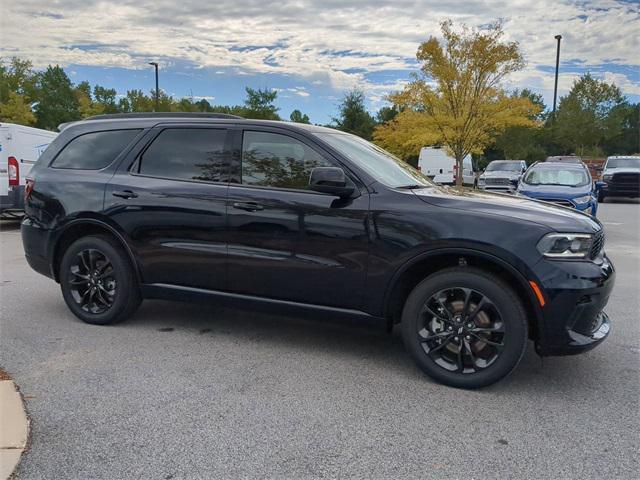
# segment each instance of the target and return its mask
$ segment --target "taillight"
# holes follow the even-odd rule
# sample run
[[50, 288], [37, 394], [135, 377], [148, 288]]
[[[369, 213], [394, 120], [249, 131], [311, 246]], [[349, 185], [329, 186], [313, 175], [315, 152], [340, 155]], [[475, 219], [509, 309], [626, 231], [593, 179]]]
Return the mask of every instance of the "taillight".
[[17, 159], [12, 156], [8, 156], [8, 168], [9, 182], [9, 186], [19, 186], [19, 165]]
[[35, 185], [35, 180], [28, 178], [25, 181], [25, 187], [24, 194], [25, 204], [33, 190]]

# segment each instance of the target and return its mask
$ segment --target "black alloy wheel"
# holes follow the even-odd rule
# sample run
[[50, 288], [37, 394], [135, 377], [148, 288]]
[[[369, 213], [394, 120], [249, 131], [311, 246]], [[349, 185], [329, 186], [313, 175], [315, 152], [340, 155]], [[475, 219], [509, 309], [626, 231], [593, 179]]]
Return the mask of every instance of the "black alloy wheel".
[[131, 260], [120, 244], [115, 238], [105, 235], [81, 237], [68, 247], [61, 260], [59, 277], [64, 300], [71, 311], [79, 318], [87, 323], [101, 325], [111, 324], [125, 319], [135, 312], [142, 299], [138, 282]]
[[520, 297], [497, 275], [472, 267], [456, 267], [439, 271], [429, 276], [415, 287], [408, 297], [403, 311], [401, 327], [404, 344], [420, 368], [427, 374], [441, 383], [460, 388], [478, 388], [487, 386], [503, 378], [515, 369], [525, 351], [528, 332], [527, 316]]
[[420, 314], [422, 318], [417, 332], [418, 340], [424, 350], [436, 364], [449, 371], [467, 374], [483, 370], [495, 362], [504, 348], [505, 325], [499, 311], [491, 300], [479, 291], [461, 287], [455, 287], [439, 291], [430, 297], [424, 304]]
[[69, 267], [71, 278], [69, 282], [71, 295], [82, 310], [95, 314], [104, 313], [112, 306], [116, 295], [117, 283], [115, 276], [115, 271], [111, 262], [102, 251], [94, 249], [86, 249], [77, 253], [74, 260]]

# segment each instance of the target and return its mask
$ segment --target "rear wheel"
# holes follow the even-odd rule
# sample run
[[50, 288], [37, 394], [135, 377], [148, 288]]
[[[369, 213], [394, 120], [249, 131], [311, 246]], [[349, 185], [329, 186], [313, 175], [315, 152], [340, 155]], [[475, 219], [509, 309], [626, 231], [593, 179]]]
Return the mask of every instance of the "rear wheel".
[[526, 348], [527, 332], [526, 314], [519, 298], [500, 278], [477, 269], [462, 267], [440, 271], [428, 277], [411, 292], [404, 307], [401, 326], [404, 344], [420, 368], [435, 380], [450, 386], [462, 388], [479, 388], [492, 384], [509, 374], [518, 364]]
[[88, 236], [75, 241], [64, 253], [60, 266], [60, 281], [62, 293], [65, 301], [72, 312], [85, 323], [104, 325], [124, 320], [135, 312], [141, 302], [141, 297], [136, 277], [128, 256], [117, 242], [107, 236]]

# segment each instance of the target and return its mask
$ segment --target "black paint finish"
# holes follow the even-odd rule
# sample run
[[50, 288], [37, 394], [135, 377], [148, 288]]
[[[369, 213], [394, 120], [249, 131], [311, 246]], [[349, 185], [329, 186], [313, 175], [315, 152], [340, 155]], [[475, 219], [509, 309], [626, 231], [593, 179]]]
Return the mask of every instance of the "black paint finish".
[[[535, 247], [541, 237], [550, 232], [595, 233], [603, 228], [596, 219], [563, 208], [515, 197], [437, 187], [402, 189], [385, 186], [314, 134], [326, 129], [295, 124], [231, 119], [122, 118], [81, 122], [64, 129], [30, 173], [36, 184], [25, 205], [27, 216], [21, 229], [28, 262], [36, 270], [55, 279], [60, 245], [84, 231], [102, 231], [116, 236], [133, 261], [146, 297], [259, 305], [269, 309], [305, 311], [327, 317], [343, 315], [393, 321], [392, 303], [401, 285], [416, 268], [427, 270], [447, 258], [487, 264], [507, 275], [530, 307], [532, 335], [541, 354], [571, 354], [594, 347], [606, 337], [610, 323], [602, 312], [614, 284], [615, 271], [605, 254], [596, 260], [552, 260], [544, 258]], [[283, 133], [300, 140], [344, 170], [356, 187], [353, 197], [346, 199], [309, 190], [240, 185], [237, 170], [242, 133], [243, 129]], [[135, 170], [139, 156], [163, 128], [184, 126], [226, 129], [229, 135], [223, 152], [215, 152], [218, 160], [229, 157], [226, 167], [218, 170], [216, 181], [180, 180], [142, 176]], [[48, 166], [64, 145], [83, 132], [126, 128], [141, 128], [141, 133], [103, 170], [60, 170]], [[542, 307], [528, 283], [537, 282], [547, 303]]]

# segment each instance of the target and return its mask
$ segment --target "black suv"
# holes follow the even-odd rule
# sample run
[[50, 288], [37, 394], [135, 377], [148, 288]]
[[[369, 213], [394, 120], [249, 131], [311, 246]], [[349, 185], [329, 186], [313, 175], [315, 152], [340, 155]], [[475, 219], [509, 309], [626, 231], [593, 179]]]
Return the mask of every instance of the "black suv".
[[565, 208], [526, 199], [438, 187], [415, 170], [378, 147], [352, 135], [316, 126], [218, 116], [148, 114], [103, 116], [67, 125], [34, 166], [26, 190], [26, 216], [21, 229], [27, 260], [35, 270], [58, 281], [70, 311], [85, 322], [104, 325], [125, 319], [136, 311], [143, 298], [196, 300], [316, 314], [327, 319], [353, 317], [400, 325], [405, 346], [424, 372], [447, 385], [470, 388], [491, 384], [514, 370], [530, 337], [541, 355], [577, 354], [598, 345], [607, 335], [611, 324], [603, 310], [614, 283], [615, 270], [603, 250], [604, 232], [598, 220]]

